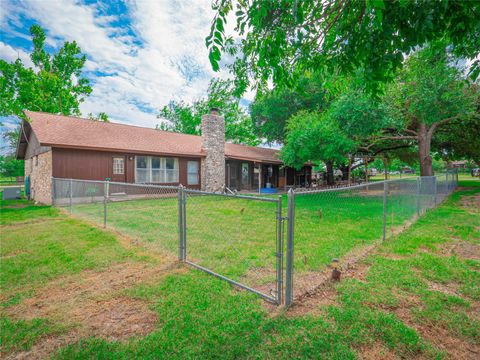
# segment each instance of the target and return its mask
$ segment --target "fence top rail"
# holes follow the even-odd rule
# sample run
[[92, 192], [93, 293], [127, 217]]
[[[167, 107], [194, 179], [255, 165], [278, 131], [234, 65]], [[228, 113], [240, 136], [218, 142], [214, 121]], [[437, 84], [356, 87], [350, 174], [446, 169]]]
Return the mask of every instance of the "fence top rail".
[[105, 183], [105, 181], [97, 180], [84, 180], [80, 179], [62, 178], [58, 178], [52, 177], [52, 180], [59, 181], [63, 181], [68, 182], [72, 181], [80, 182], [97, 183], [101, 183], [101, 184]]
[[221, 197], [236, 198], [250, 200], [262, 201], [266, 202], [270, 202], [274, 203], [278, 202], [278, 198], [275, 198], [263, 197], [246, 195], [230, 194], [217, 193], [198, 190], [190, 189], [183, 190], [187, 193], [203, 195], [212, 195]]
[[327, 192], [332, 192], [348, 190], [362, 188], [379, 184], [383, 184], [386, 182], [397, 181], [395, 180], [388, 180], [386, 181], [377, 181], [368, 183], [364, 183], [356, 185], [339, 187], [333, 188], [314, 190], [309, 190], [299, 191], [294, 189], [293, 191], [295, 195], [312, 194]]
[[136, 187], [146, 187], [150, 188], [167, 189], [171, 189], [178, 190], [179, 186], [166, 185], [144, 184], [138, 183], [134, 183], [116, 182], [112, 181], [92, 180], [77, 179], [63, 178], [57, 178], [53, 177], [52, 180], [67, 181], [81, 182], [94, 183], [103, 184], [107, 183], [113, 185], [120, 185]]
[[419, 179], [438, 178], [447, 174], [448, 173], [442, 173], [437, 175], [427, 176], [423, 176], [409, 177], [398, 179], [393, 179], [378, 181], [374, 181], [355, 185], [339, 187], [334, 187], [325, 189], [313, 190], [304, 190], [298, 191], [300, 190], [293, 189], [295, 195], [312, 194], [327, 192], [333, 192], [347, 190], [362, 188], [373, 186], [380, 184], [402, 182], [407, 182], [405, 181], [411, 182], [416, 181]]
[[146, 187], [164, 189], [173, 189], [178, 190], [180, 186], [164, 185], [149, 184], [135, 183], [130, 183], [116, 182], [108, 181], [109, 184], [118, 185], [122, 185], [138, 187]]

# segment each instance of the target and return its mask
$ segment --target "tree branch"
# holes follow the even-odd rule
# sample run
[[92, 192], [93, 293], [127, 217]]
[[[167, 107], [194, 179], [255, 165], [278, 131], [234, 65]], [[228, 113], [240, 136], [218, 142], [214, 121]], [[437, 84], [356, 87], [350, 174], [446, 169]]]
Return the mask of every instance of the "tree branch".
[[427, 133], [428, 138], [431, 139], [437, 127], [449, 122], [460, 117], [459, 115], [448, 118], [446, 118], [431, 125], [431, 126]]

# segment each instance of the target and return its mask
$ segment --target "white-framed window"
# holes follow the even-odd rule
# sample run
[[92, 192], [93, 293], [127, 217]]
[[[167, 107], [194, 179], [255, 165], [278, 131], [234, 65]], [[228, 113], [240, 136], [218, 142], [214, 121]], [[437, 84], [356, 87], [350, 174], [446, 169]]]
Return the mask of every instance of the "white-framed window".
[[151, 156], [136, 156], [136, 172], [135, 181], [138, 183], [175, 183], [179, 181], [179, 175], [178, 158], [170, 158]]
[[122, 157], [114, 157], [113, 160], [113, 174], [116, 175], [123, 175], [124, 173], [124, 158]]
[[188, 161], [187, 166], [187, 184], [190, 185], [198, 185], [199, 183], [199, 162], [197, 161]]

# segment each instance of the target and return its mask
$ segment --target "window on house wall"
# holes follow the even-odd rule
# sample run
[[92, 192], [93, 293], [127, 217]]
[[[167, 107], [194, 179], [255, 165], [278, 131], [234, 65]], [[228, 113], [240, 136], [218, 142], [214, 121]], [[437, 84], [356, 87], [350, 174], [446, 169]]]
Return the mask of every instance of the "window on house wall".
[[198, 161], [188, 161], [187, 166], [187, 184], [190, 185], [198, 185], [199, 183], [199, 175], [198, 173], [199, 165]]
[[150, 156], [136, 156], [136, 174], [135, 181], [138, 183], [175, 183], [179, 181], [178, 158], [169, 158]]
[[114, 156], [113, 161], [113, 174], [116, 175], [123, 175], [124, 173], [124, 158], [115, 158]]

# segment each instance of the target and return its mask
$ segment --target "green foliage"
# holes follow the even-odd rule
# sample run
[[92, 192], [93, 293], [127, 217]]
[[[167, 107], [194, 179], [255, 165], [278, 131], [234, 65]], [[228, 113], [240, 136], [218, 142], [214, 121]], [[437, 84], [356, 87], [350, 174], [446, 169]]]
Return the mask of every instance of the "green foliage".
[[88, 116], [89, 119], [92, 120], [105, 122], [109, 122], [109, 120], [108, 116], [105, 112], [101, 112], [96, 115], [92, 114], [94, 113], [89, 113]]
[[298, 169], [302, 167], [305, 162], [321, 160], [325, 162], [330, 161], [342, 161], [349, 152], [353, 150], [355, 145], [353, 140], [347, 137], [334, 120], [327, 115], [323, 115], [316, 112], [300, 112], [289, 119], [287, 127], [287, 131], [286, 143], [281, 152], [281, 157], [286, 165], [294, 167]]
[[229, 80], [214, 79], [210, 82], [206, 98], [196, 101], [192, 105], [181, 102], [172, 101], [168, 106], [164, 106], [157, 117], [168, 120], [168, 122], [163, 122], [157, 126], [158, 129], [196, 135], [201, 135], [201, 119], [202, 115], [209, 113], [211, 108], [218, 108], [225, 120], [225, 135], [227, 140], [237, 143], [241, 143], [249, 145], [256, 145], [260, 142], [253, 133], [253, 127], [250, 118], [241, 107], [239, 103], [240, 99], [235, 96], [233, 82]]
[[[456, 56], [475, 60], [470, 73], [473, 79], [479, 76], [480, 70], [478, 36], [480, 29], [480, 3], [475, 1], [453, 0], [428, 1], [418, 0], [371, 1], [367, 0], [355, 1], [319, 0], [305, 1], [251, 1], [217, 0], [214, 6], [216, 13], [206, 44], [213, 69], [218, 70], [222, 51], [237, 56], [231, 70], [235, 73], [237, 85], [242, 92], [252, 82], [257, 89], [264, 88], [270, 79], [275, 85], [292, 85], [299, 74], [308, 71], [321, 71], [328, 74], [338, 70], [344, 74], [351, 74], [361, 67], [369, 91], [374, 93], [380, 90], [382, 82], [392, 79], [395, 71], [402, 66], [403, 57], [424, 44], [441, 39], [446, 41]], [[224, 31], [227, 15], [235, 10], [236, 32], [243, 40], [235, 42]]]
[[6, 156], [0, 155], [0, 174], [4, 177], [15, 177], [24, 175], [24, 161], [15, 159], [15, 156], [10, 155]]
[[322, 78], [316, 74], [303, 76], [299, 79], [294, 88], [275, 89], [264, 93], [258, 93], [256, 99], [250, 106], [250, 110], [255, 130], [259, 137], [265, 138], [269, 142], [276, 142], [283, 143], [285, 139], [285, 135], [286, 125], [289, 118], [301, 110], [310, 111], [321, 111], [326, 106], [327, 98], [327, 92]]
[[67, 115], [80, 115], [79, 105], [92, 90], [87, 79], [80, 76], [87, 57], [82, 54], [76, 42], [65, 42], [62, 48], [56, 53], [51, 55], [44, 50], [45, 34], [42, 28], [34, 24], [30, 29], [34, 48], [30, 58], [36, 68], [26, 68], [20, 59], [10, 64], [0, 58], [0, 116], [16, 115], [24, 119], [23, 110], [42, 111]]
[[430, 127], [434, 124], [460, 118], [470, 118], [474, 116], [478, 117], [476, 110], [478, 98], [478, 88], [470, 84], [463, 78], [462, 68], [453, 63], [457, 60], [449, 55], [442, 44], [429, 46], [411, 55], [405, 62], [404, 66], [397, 76], [394, 82], [388, 86], [384, 100], [389, 106], [398, 111], [399, 115], [404, 122], [403, 128], [417, 129], [420, 123]]
[[[450, 160], [471, 159], [480, 165], [480, 118], [473, 116], [468, 118], [462, 118], [452, 121], [448, 126], [439, 128], [432, 140], [432, 148], [439, 153], [442, 158]], [[477, 113], [480, 113], [480, 96], [477, 96], [478, 100]]]

